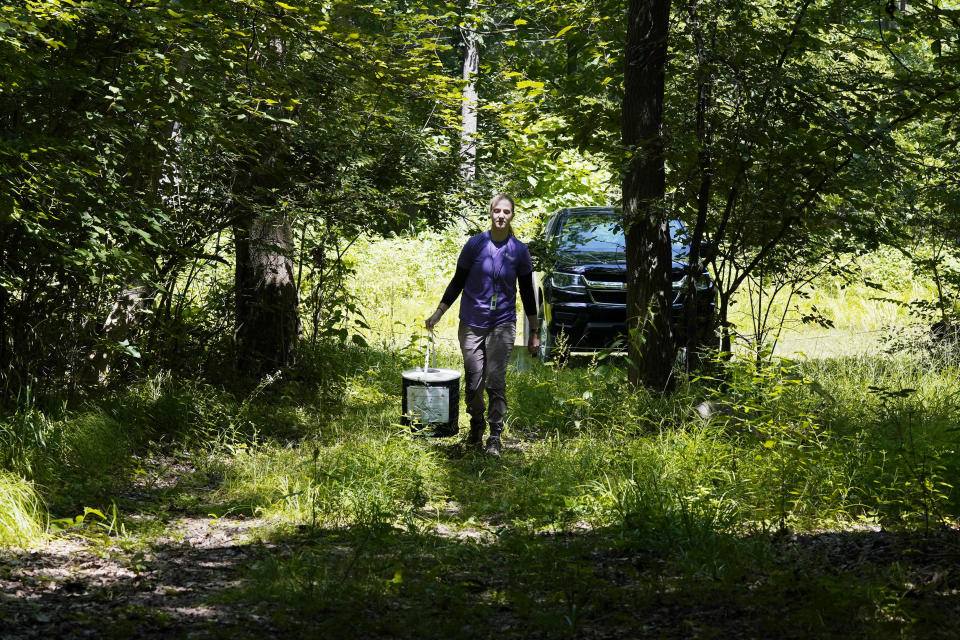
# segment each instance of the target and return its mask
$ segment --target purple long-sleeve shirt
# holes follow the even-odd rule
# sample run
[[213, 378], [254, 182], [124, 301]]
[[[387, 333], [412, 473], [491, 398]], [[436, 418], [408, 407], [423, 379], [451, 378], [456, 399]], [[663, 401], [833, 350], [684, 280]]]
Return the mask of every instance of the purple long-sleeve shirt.
[[[521, 279], [523, 289], [530, 288], [529, 297], [533, 297], [530, 282], [532, 271], [531, 257], [527, 246], [512, 235], [502, 242], [495, 242], [487, 231], [471, 237], [461, 251], [457, 264], [457, 274], [443, 297], [443, 303], [451, 304], [459, 293], [460, 280], [465, 272], [466, 277], [463, 283], [463, 297], [460, 307], [460, 321], [478, 328], [491, 328], [500, 324], [516, 321], [516, 307], [517, 279]], [[525, 304], [531, 304], [523, 295]], [[492, 304], [495, 295], [496, 303]]]

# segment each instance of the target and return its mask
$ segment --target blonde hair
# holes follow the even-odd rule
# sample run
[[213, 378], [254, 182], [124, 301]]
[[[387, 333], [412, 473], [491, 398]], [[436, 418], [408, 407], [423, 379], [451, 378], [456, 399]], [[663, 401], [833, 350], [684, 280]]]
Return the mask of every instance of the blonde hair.
[[[514, 216], [516, 213], [516, 209], [514, 200], [510, 195], [503, 193], [496, 193], [490, 201], [489, 210], [489, 214], [493, 215], [493, 209], [497, 203], [503, 200], [507, 200], [511, 205], [511, 209]], [[510, 235], [515, 235], [511, 224], [508, 223], [508, 230]]]

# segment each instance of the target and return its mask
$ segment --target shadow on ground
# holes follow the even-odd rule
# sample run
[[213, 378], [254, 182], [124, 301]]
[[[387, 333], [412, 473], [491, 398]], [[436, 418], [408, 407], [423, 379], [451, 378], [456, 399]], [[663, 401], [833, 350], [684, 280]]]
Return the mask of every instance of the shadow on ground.
[[871, 531], [753, 539], [728, 538], [709, 552], [659, 541], [652, 543], [614, 531], [554, 534], [502, 531], [486, 539], [466, 539], [432, 533], [391, 529], [302, 530], [274, 536], [267, 542], [236, 545], [244, 524], [213, 521], [206, 537], [162, 541], [142, 550], [102, 547], [97, 550], [65, 539], [45, 552], [7, 555], [0, 562], [0, 609], [5, 638], [259, 638], [264, 637], [351, 638], [883, 638], [887, 637], [954, 638], [960, 621], [960, 535], [955, 529], [924, 535]]

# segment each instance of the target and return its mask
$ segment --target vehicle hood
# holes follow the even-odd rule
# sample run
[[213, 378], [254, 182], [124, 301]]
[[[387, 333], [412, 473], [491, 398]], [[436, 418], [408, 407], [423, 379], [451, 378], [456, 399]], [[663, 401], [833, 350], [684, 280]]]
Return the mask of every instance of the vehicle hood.
[[626, 261], [625, 254], [621, 251], [588, 251], [566, 250], [558, 253], [557, 258], [557, 266], [566, 268], [590, 265], [605, 265], [614, 266], [621, 265], [625, 268]]
[[[610, 267], [612, 270], [626, 270], [626, 258], [622, 250], [608, 251], [601, 251], [593, 250], [589, 251], [565, 250], [557, 253], [556, 267], [561, 269], [578, 272], [588, 268]], [[680, 251], [674, 246], [672, 269], [686, 269], [686, 263], [682, 260], [686, 257], [685, 248]]]

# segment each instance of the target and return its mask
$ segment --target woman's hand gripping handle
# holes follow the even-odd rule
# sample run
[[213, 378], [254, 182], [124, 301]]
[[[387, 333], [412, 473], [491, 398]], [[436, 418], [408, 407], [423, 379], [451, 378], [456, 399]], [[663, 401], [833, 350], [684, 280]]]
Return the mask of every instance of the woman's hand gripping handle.
[[432, 331], [434, 327], [440, 320], [445, 312], [450, 307], [442, 302], [441, 302], [431, 316], [428, 317], [425, 321], [425, 327], [428, 331]]

